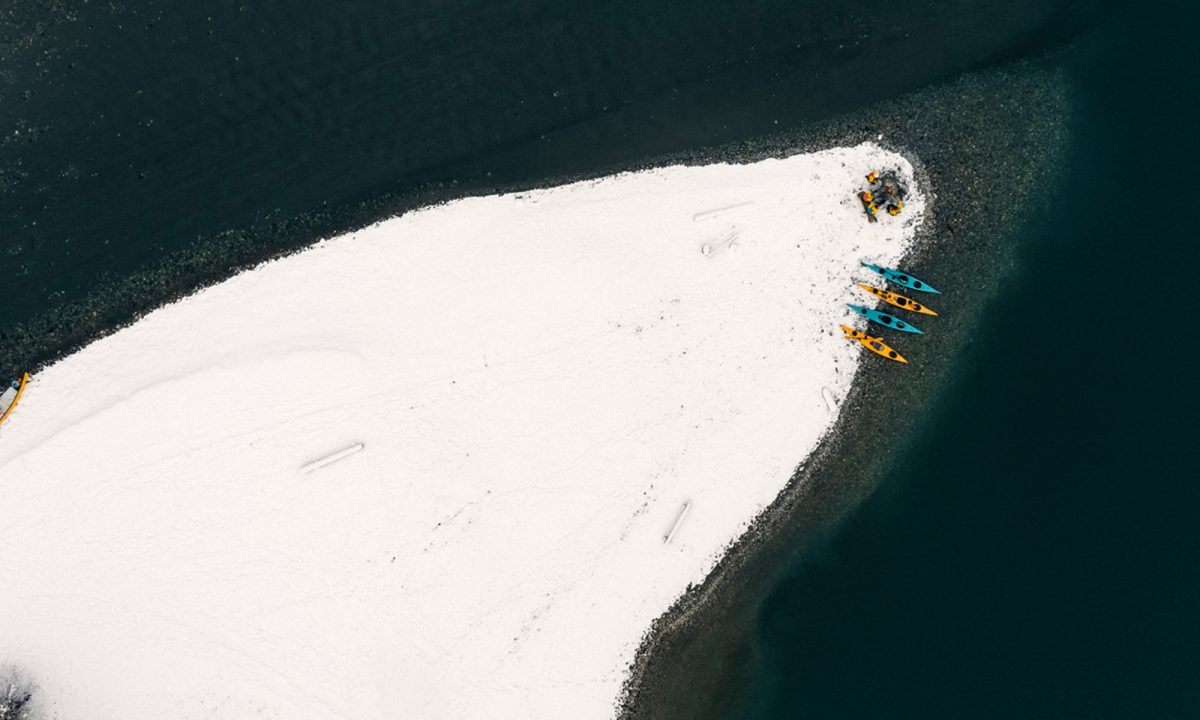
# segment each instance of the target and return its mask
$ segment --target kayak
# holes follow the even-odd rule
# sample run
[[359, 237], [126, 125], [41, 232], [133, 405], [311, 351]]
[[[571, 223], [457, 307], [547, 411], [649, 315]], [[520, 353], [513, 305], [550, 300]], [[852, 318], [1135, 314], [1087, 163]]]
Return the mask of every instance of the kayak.
[[922, 281], [892, 268], [886, 268], [867, 263], [862, 263], [863, 266], [881, 275], [890, 281], [907, 288], [935, 294], [941, 294], [940, 292]]
[[841, 328], [845, 334], [844, 339], [857, 341], [861, 344], [882, 357], [898, 362], [907, 364], [907, 360], [879, 338], [867, 336], [864, 332], [842, 325]]
[[925, 334], [921, 330], [907, 323], [892, 315], [875, 310], [852, 304], [847, 304], [847, 306], [870, 321], [889, 328], [917, 334]]
[[29, 379], [28, 373], [25, 373], [20, 380], [14, 380], [9, 387], [0, 393], [0, 425], [6, 420], [15, 408], [23, 393], [26, 385]]
[[916, 301], [901, 295], [882, 289], [877, 288], [860, 282], [857, 286], [874, 295], [878, 298], [894, 306], [898, 307], [922, 314], [933, 316], [937, 316], [938, 313]]

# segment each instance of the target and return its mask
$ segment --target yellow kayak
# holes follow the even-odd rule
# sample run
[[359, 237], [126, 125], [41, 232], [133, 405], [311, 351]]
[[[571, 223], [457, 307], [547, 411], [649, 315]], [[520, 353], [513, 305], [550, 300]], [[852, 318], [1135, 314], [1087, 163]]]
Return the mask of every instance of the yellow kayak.
[[901, 295], [865, 284], [859, 282], [858, 286], [882, 300], [894, 306], [922, 314], [934, 316], [938, 316], [938, 313], [916, 301]]
[[29, 379], [28, 373], [24, 373], [22, 377], [19, 381], [13, 381], [12, 385], [0, 392], [0, 425], [6, 420], [15, 408], [23, 393], [26, 385]]
[[884, 342], [880, 338], [868, 336], [865, 332], [853, 329], [847, 326], [841, 325], [841, 329], [844, 331], [846, 340], [855, 340], [875, 353], [885, 358], [907, 364], [907, 360]]

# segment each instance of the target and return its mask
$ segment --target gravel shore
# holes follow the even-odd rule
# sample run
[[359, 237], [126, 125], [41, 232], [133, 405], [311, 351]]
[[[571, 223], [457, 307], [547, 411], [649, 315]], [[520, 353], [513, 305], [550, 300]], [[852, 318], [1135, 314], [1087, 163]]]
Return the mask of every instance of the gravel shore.
[[754, 635], [758, 608], [793, 557], [822, 543], [832, 528], [875, 489], [896, 453], [904, 447], [961, 357], [970, 352], [971, 334], [981, 313], [994, 304], [1017, 263], [1019, 234], [1037, 237], [1030, 227], [1055, 190], [1069, 138], [1069, 86], [1048, 60], [970, 76], [892, 101], [805, 133], [711, 154], [708, 159], [749, 159], [873, 140], [910, 157], [930, 198], [925, 227], [904, 267], [942, 290], [935, 307], [941, 314], [917, 343], [905, 343], [906, 367], [867, 354], [836, 426], [795, 474], [789, 486], [740, 539], [704, 583], [691, 589], [647, 634], [628, 682], [620, 713], [622, 720], [737, 718], [744, 689], [756, 665]]

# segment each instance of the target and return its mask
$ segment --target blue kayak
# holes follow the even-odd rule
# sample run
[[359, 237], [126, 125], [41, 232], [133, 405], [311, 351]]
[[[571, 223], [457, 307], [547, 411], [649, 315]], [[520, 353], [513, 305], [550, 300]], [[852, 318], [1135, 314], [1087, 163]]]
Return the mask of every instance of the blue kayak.
[[847, 306], [870, 321], [886, 327], [907, 332], [919, 334], [925, 334], [921, 330], [892, 315], [886, 313], [856, 305], [851, 304], [847, 304]]
[[939, 291], [918, 279], [894, 269], [882, 267], [866, 263], [862, 263], [862, 265], [882, 276], [888, 280], [904, 287], [914, 290], [936, 294], [941, 294]]

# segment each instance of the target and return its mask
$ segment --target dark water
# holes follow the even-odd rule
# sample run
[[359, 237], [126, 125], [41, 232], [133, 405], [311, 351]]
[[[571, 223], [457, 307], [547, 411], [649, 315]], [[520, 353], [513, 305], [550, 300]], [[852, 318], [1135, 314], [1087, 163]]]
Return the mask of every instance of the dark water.
[[[411, 2], [77, 2], [15, 0], [0, 7], [0, 352], [0, 376], [68, 348], [237, 262], [303, 245], [315, 235], [375, 219], [432, 188], [455, 192], [629, 165], [648, 157], [785, 130], [975, 69], [1074, 41], [1064, 58], [1079, 96], [1069, 183], [1056, 211], [1023, 240], [1022, 270], [990, 313], [919, 437], [901, 455], [883, 490], [846, 523], [825, 551], [802, 559], [763, 608], [760, 638], [767, 664], [752, 686], [747, 717], [1200, 717], [1200, 533], [1193, 519], [1200, 498], [1190, 460], [1193, 338], [1184, 305], [1166, 307], [1162, 286], [1191, 281], [1193, 173], [1191, 63], [1188, 6], [1136, 13], [1089, 2], [696, 1], [691, 3], [420, 0]], [[142, 281], [132, 300], [107, 302], [104, 289], [165, 265], [175, 268], [171, 281]], [[244, 257], [188, 264], [232, 235], [247, 238]], [[36, 350], [11, 347], [13, 325], [51, 327]], [[72, 303], [94, 309], [86, 318], [55, 319]]]
[[1195, 469], [1195, 336], [1190, 330], [1188, 293], [1197, 238], [1190, 201], [1197, 156], [1193, 136], [1196, 84], [1188, 75], [1195, 59], [1188, 36], [1175, 30], [1190, 8], [1181, 6], [1109, 12], [1065, 57], [1078, 102], [1066, 184], [1052, 211], [1026, 232], [1019, 273], [984, 317], [978, 333], [913, 445], [901, 452], [881, 491], [845, 523], [826, 547], [800, 560], [763, 606], [757, 635], [766, 663], [752, 687], [746, 718], [1200, 718], [1200, 476]]
[[[317, 235], [374, 220], [431, 188], [482, 188], [637, 163], [642, 158], [781, 130], [1061, 41], [1089, 22], [1090, 1], [929, 3], [710, 0], [688, 3], [430, 0], [357, 2], [298, 0], [179, 2], [150, 0], [62, 3], [51, 0], [13, 0], [0, 9], [0, 253], [6, 272], [0, 287], [0, 329], [37, 318], [34, 331], [7, 340], [46, 347], [35, 352], [0, 348], [1, 365], [36, 363], [199, 282], [211, 281], [234, 265], [303, 245]], [[139, 278], [123, 295], [112, 288]], [[87, 308], [67, 314], [71, 302]]]

